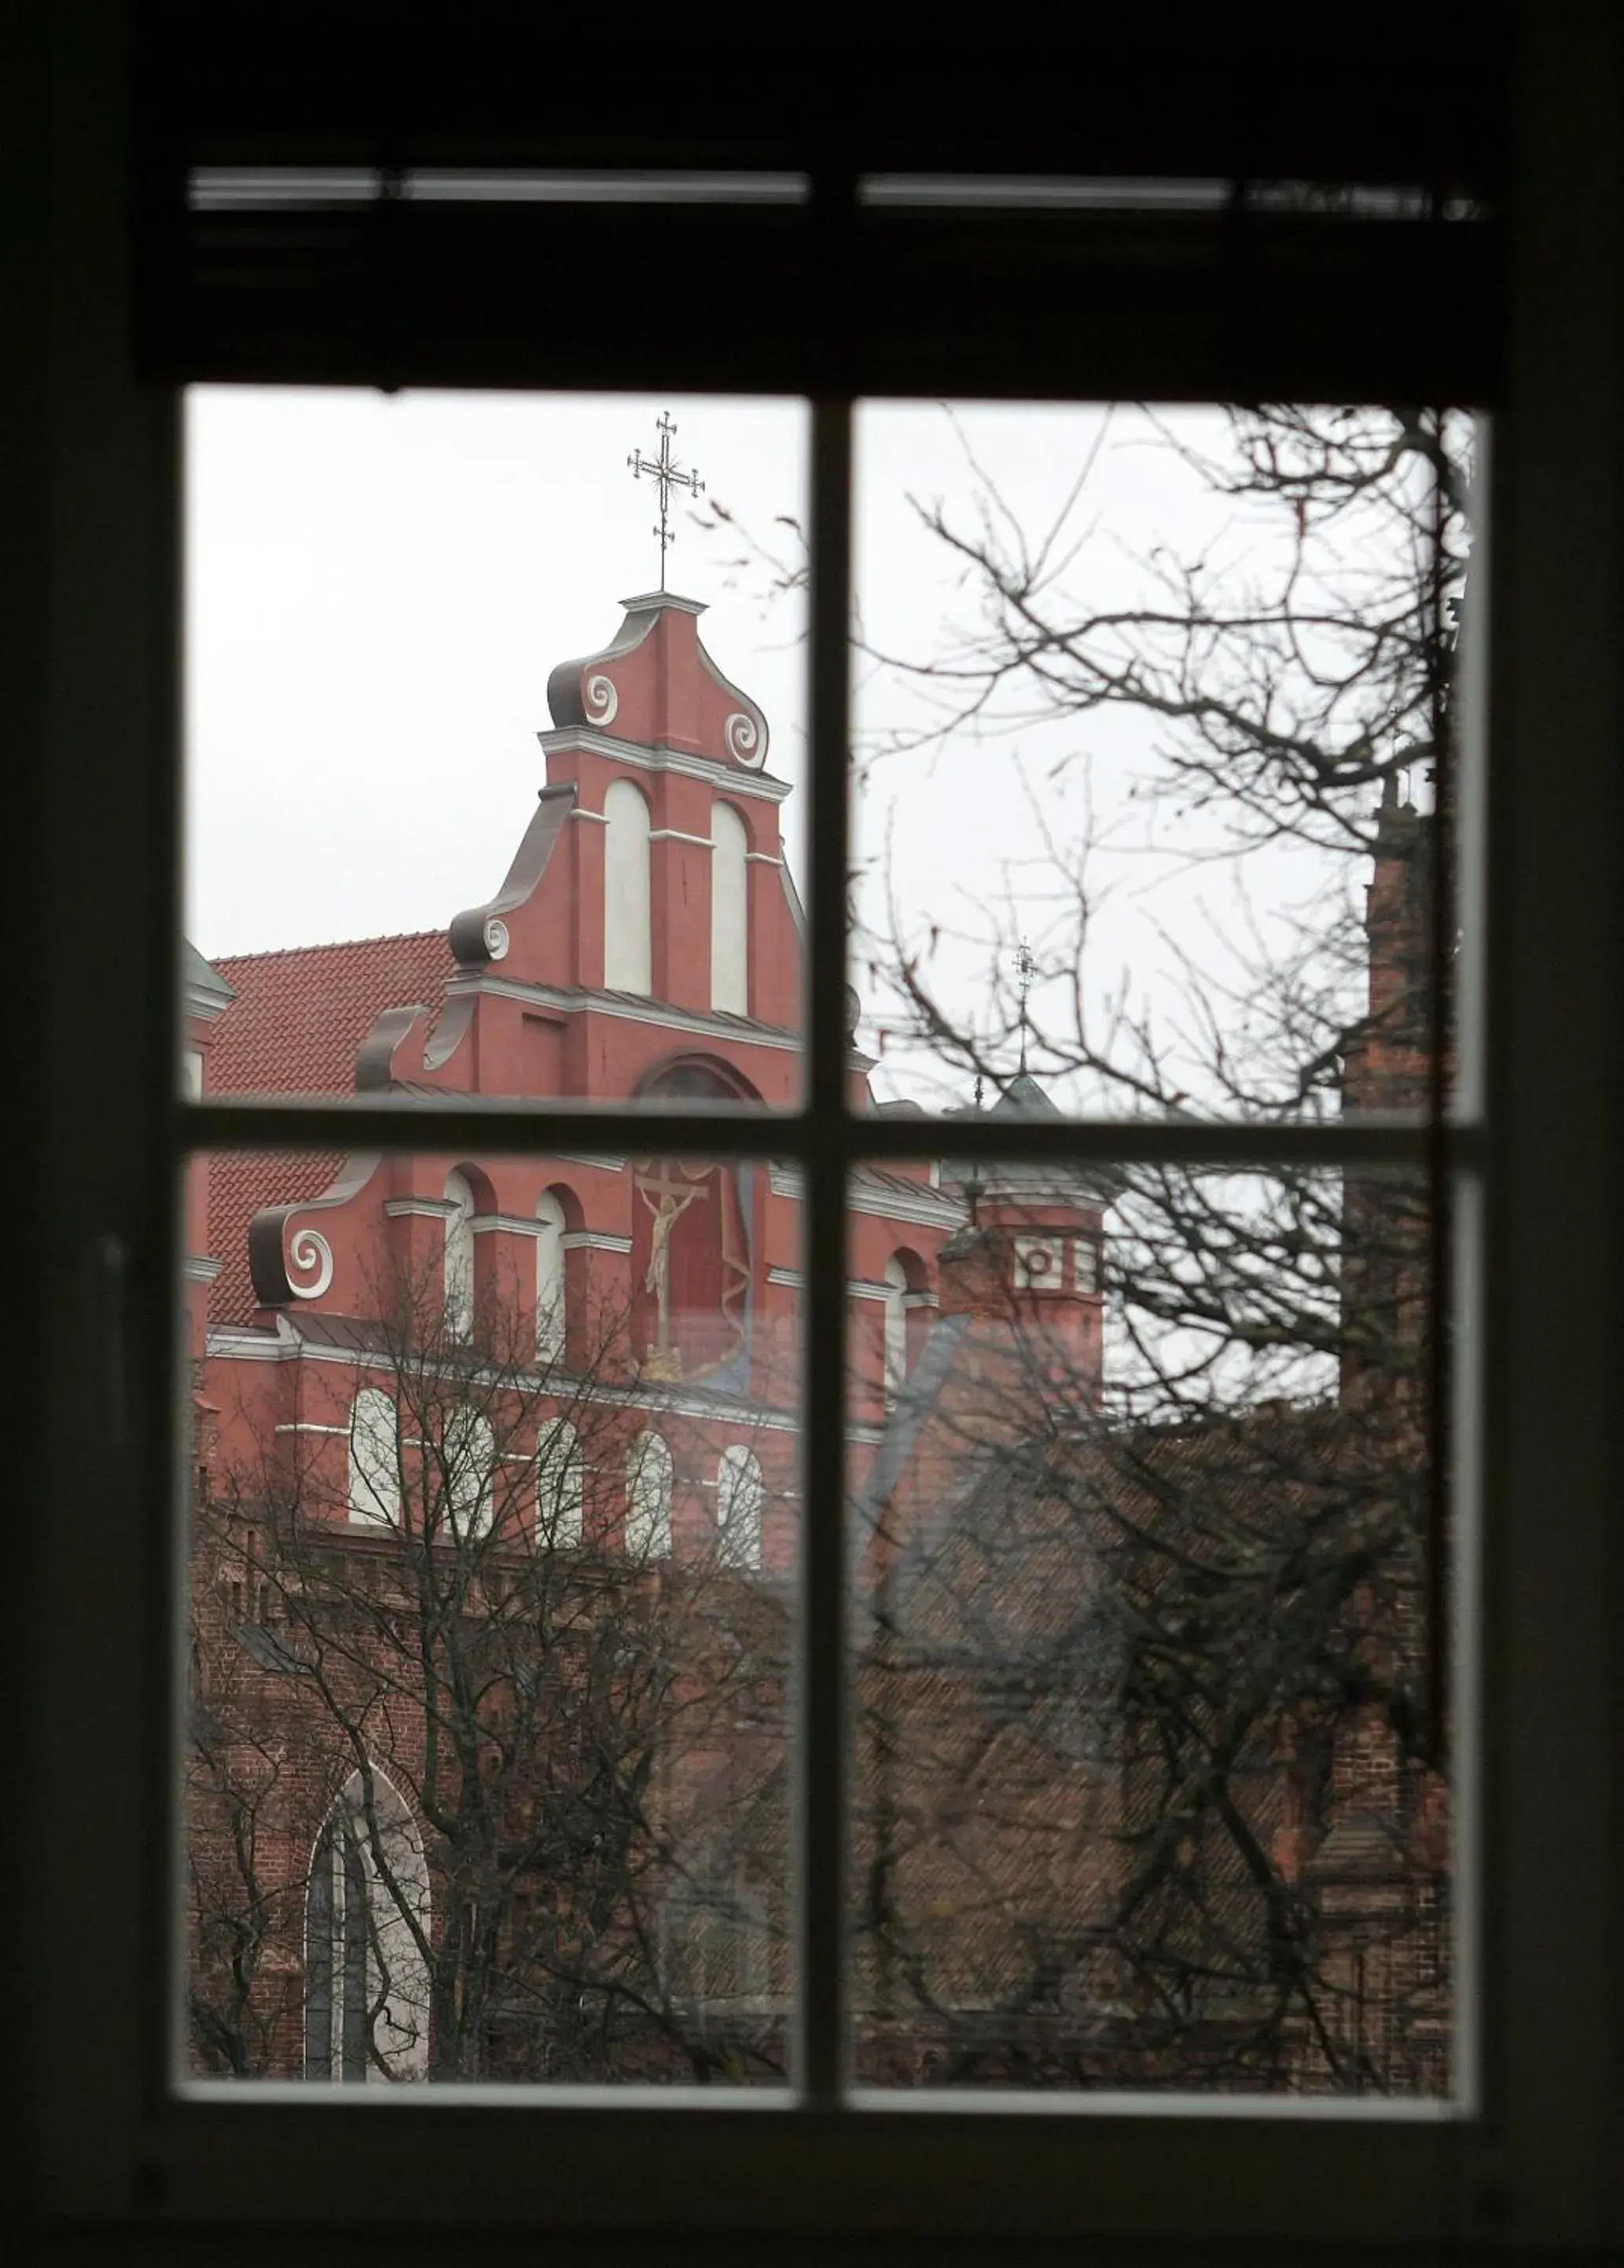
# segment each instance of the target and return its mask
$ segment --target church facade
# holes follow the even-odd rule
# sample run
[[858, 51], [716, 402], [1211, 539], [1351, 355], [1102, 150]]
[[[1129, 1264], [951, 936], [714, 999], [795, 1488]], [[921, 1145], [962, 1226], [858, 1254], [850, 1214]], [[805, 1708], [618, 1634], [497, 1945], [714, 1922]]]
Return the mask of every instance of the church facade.
[[[228, 1154], [196, 1160], [187, 1197], [188, 1322], [199, 1423], [201, 1678], [219, 1738], [202, 1771], [197, 1843], [217, 1869], [199, 1941], [232, 1938], [232, 1902], [278, 1918], [259, 1948], [283, 1990], [271, 2017], [246, 1993], [223, 2060], [334, 2076], [429, 2070], [435, 2028], [412, 1899], [432, 1918], [435, 1837], [418, 1815], [440, 1668], [380, 1677], [317, 1626], [345, 1616], [371, 1574], [320, 1575], [311, 1563], [312, 1536], [358, 1569], [405, 1548], [452, 1563], [444, 1619], [477, 1624], [507, 1560], [547, 1559], [626, 1604], [628, 1585], [724, 1584], [744, 1614], [773, 1618], [771, 1725], [752, 1771], [781, 1779], [789, 1598], [798, 1538], [800, 1204], [765, 1126], [760, 1159], [719, 1164], [651, 1151], [645, 1158]], [[187, 1079], [197, 1094], [288, 1092], [792, 1106], [798, 1097], [803, 923], [779, 828], [786, 785], [769, 771], [768, 720], [706, 653], [694, 602], [664, 593], [633, 600], [606, 647], [551, 673], [542, 784], [498, 889], [441, 931], [188, 965]], [[863, 1172], [851, 1189], [848, 1243], [853, 1484], [860, 1488], [944, 1314], [943, 1248], [968, 1219], [966, 1193], [937, 1161]], [[1010, 1188], [1002, 1201], [1022, 1306], [1076, 1377], [1099, 1380], [1103, 1195], [1065, 1175], [1055, 1189]], [[385, 1933], [417, 1982], [385, 2049], [342, 2041], [345, 1863], [352, 1907], [409, 1874], [415, 1886]], [[287, 1747], [290, 1724], [321, 1722], [290, 1781], [237, 1786], [243, 1680], [261, 1684], [248, 1748]], [[389, 1968], [378, 1946], [352, 1956], [351, 2034], [368, 1973]], [[708, 1728], [681, 1769], [701, 1777], [722, 1768]], [[366, 1753], [378, 1709], [391, 1716], [387, 1763]], [[849, 1071], [854, 1107], [873, 1108], [855, 1042]], [[335, 1801], [353, 1846], [320, 1842]], [[299, 1663], [290, 1624], [335, 1671]], [[999, 1217], [999, 1191], [977, 1190], [982, 1219]], [[768, 1838], [783, 1858], [782, 1789]], [[711, 1857], [694, 1896], [715, 1903]], [[326, 2013], [312, 2031], [310, 1969]], [[237, 1856], [251, 1814], [255, 1861]]]
[[[187, 1780], [191, 2056], [202, 2072], [324, 2079], [783, 2080], [792, 2001], [788, 1749], [799, 1506], [801, 1203], [764, 1122], [759, 1158], [647, 1155], [214, 1154], [192, 1166], [185, 1264], [195, 1395], [192, 1729]], [[852, 1967], [859, 2068], [876, 2081], [1069, 2084], [1436, 2085], [1444, 2053], [1438, 1796], [1370, 1707], [1348, 1727], [1257, 1721], [1236, 1752], [1236, 1812], [1272, 1883], [1256, 1896], [1187, 1820], [1143, 1896], [1134, 1870], [1172, 1830], [1150, 1726], [1130, 1727], [1121, 1613], [1166, 1605], [1167, 1522], [1261, 1493], [1283, 1534], [1348, 1458], [1326, 1412], [1124, 1447], [1100, 1418], [1108, 1176], [1067, 1170], [965, 1173], [931, 1157], [857, 1175], [849, 1205], [849, 1444], [855, 1553]], [[696, 603], [664, 593], [632, 600], [605, 648], [552, 671], [541, 779], [498, 888], [440, 931], [187, 964], [187, 1078], [195, 1091], [792, 1107], [798, 1099], [803, 942], [765, 717], [706, 653]], [[1381, 2041], [1338, 2055], [1312, 2041], [1277, 1943], [1285, 1913], [1334, 2002], [1381, 2005]], [[1409, 1061], [1374, 1034], [1363, 1043], [1390, 1084]], [[875, 1108], [855, 1038], [848, 1071], [853, 1108]], [[1105, 1926], [1127, 1906], [1159, 1919], [1148, 1937]], [[994, 1108], [1050, 1108], [1024, 1076]], [[1387, 860], [1372, 903], [1402, 900], [1404, 867]]]

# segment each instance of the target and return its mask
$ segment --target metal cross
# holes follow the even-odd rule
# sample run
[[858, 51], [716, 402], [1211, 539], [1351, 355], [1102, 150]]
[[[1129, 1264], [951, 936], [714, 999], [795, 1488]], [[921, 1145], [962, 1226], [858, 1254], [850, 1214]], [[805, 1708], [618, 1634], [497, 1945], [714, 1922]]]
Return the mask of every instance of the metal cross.
[[696, 497], [703, 491], [703, 483], [695, 471], [680, 469], [673, 463], [672, 443], [678, 429], [667, 412], [663, 412], [656, 422], [659, 438], [658, 455], [653, 459], [644, 458], [640, 450], [635, 450], [626, 461], [636, 477], [653, 476], [658, 487], [659, 521], [654, 531], [660, 545], [660, 591], [665, 591], [665, 554], [676, 536], [668, 521], [671, 489], [682, 488]]

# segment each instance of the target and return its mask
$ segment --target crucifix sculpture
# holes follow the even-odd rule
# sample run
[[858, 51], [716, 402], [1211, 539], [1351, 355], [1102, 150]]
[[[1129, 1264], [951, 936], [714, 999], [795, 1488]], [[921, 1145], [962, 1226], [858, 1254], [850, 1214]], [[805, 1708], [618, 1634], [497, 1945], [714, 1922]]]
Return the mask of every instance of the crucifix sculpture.
[[683, 1175], [672, 1160], [654, 1160], [648, 1171], [636, 1174], [635, 1187], [652, 1217], [650, 1259], [643, 1287], [653, 1295], [656, 1306], [656, 1345], [648, 1367], [651, 1374], [675, 1375], [679, 1359], [672, 1340], [670, 1237], [679, 1218], [694, 1202], [708, 1198], [709, 1193], [700, 1182]]
[[626, 460], [636, 478], [650, 475], [657, 482], [659, 518], [655, 532], [660, 547], [660, 591], [665, 591], [665, 553], [676, 536], [670, 524], [670, 497], [672, 488], [683, 489], [696, 497], [703, 491], [703, 483], [695, 471], [680, 469], [673, 460], [672, 444], [678, 429], [667, 412], [662, 412], [656, 423], [659, 438], [658, 454], [653, 459], [645, 458], [638, 448]]

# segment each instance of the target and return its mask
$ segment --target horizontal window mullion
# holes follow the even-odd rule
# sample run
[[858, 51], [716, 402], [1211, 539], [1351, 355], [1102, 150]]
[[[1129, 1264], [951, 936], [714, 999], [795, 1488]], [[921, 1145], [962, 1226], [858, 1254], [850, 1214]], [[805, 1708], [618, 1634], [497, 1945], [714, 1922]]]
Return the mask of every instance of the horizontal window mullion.
[[701, 1151], [717, 1155], [748, 1157], [793, 1152], [805, 1147], [801, 1118], [769, 1112], [638, 1109], [492, 1102], [478, 1098], [429, 1103], [408, 1098], [361, 1101], [292, 1096], [284, 1099], [231, 1098], [187, 1103], [179, 1111], [179, 1132], [191, 1148], [345, 1148], [393, 1151], [546, 1153], [560, 1149]]
[[177, 1112], [179, 1138], [187, 1148], [346, 1148], [432, 1152], [465, 1150], [544, 1154], [561, 1147], [703, 1152], [725, 1156], [827, 1157], [832, 1151], [851, 1162], [948, 1158], [963, 1161], [1032, 1160], [1225, 1167], [1418, 1166], [1435, 1161], [1440, 1144], [1450, 1164], [1481, 1164], [1484, 1136], [1473, 1125], [1436, 1129], [1417, 1116], [1318, 1125], [1029, 1120], [987, 1114], [976, 1119], [867, 1118], [825, 1110], [793, 1114], [525, 1106], [482, 1101], [427, 1103], [408, 1099], [362, 1102], [293, 1096], [283, 1100], [232, 1098], [182, 1103]]

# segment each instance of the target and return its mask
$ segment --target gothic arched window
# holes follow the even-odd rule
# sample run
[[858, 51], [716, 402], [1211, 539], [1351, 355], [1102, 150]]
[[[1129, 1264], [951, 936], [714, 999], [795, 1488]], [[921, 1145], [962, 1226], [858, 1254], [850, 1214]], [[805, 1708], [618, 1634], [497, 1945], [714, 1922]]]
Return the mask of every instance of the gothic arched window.
[[724, 1565], [754, 1570], [761, 1566], [764, 1491], [760, 1463], [750, 1449], [736, 1444], [724, 1450], [718, 1468], [716, 1514], [718, 1557]]
[[714, 1008], [744, 1015], [748, 1013], [748, 955], [747, 836], [743, 821], [732, 806], [719, 800], [712, 806], [711, 905], [711, 1004]]
[[536, 1349], [538, 1360], [544, 1365], [562, 1363], [566, 1346], [566, 1256], [563, 1243], [567, 1226], [563, 1204], [555, 1193], [546, 1190], [537, 1202], [536, 1271]]
[[573, 1549], [583, 1542], [584, 1462], [577, 1429], [562, 1418], [542, 1427], [535, 1469], [537, 1541], [539, 1548]]
[[644, 1432], [635, 1440], [627, 1458], [624, 1545], [628, 1557], [640, 1560], [669, 1556], [672, 1547], [671, 1512], [673, 1468], [671, 1450], [657, 1432]]
[[305, 2002], [306, 2077], [341, 2080], [411, 2080], [427, 2076], [430, 2037], [429, 1973], [425, 1952], [430, 1933], [431, 1892], [423, 1841], [410, 1810], [387, 1779], [374, 1768], [352, 1774], [316, 1838], [306, 1893]]
[[472, 1184], [465, 1174], [455, 1170], [448, 1175], [443, 1195], [449, 1208], [445, 1223], [445, 1315], [446, 1336], [454, 1340], [466, 1340], [472, 1335], [474, 1322], [474, 1220], [476, 1203]]
[[619, 779], [611, 783], [605, 798], [605, 896], [604, 982], [606, 988], [646, 995], [652, 990], [649, 806], [641, 792], [629, 781]]
[[398, 1525], [400, 1506], [395, 1407], [389, 1395], [377, 1388], [364, 1388], [356, 1394], [352, 1408], [349, 1447], [348, 1514], [354, 1524]]

